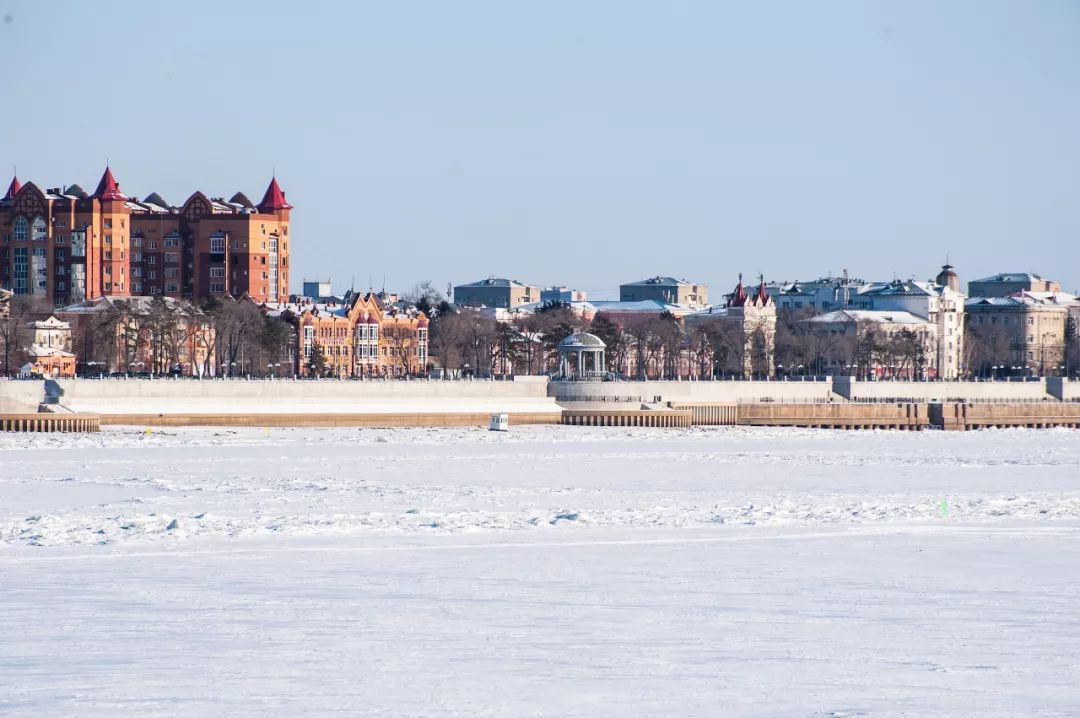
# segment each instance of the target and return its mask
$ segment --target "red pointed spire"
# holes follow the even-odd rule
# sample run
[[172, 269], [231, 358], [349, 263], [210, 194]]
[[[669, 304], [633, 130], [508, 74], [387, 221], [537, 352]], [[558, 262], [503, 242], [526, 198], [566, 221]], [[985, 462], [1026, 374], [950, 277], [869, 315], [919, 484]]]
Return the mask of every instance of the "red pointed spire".
[[765, 306], [769, 302], [770, 297], [767, 291], [763, 276], [761, 276], [757, 292], [757, 299], [761, 306]]
[[111, 169], [108, 165], [101, 179], [93, 196], [98, 199], [103, 201], [118, 200], [122, 201], [127, 199], [119, 190], [119, 185], [111, 173]]
[[20, 190], [22, 186], [16, 175], [12, 180], [7, 191], [7, 193], [3, 199], [8, 200], [13, 199]]
[[740, 272], [739, 277], [739, 281], [731, 297], [730, 306], [740, 307], [745, 305], [748, 297], [742, 280], [742, 275]]
[[285, 195], [278, 184], [275, 175], [272, 179], [266, 191], [262, 200], [258, 206], [259, 212], [272, 212], [284, 209], [290, 209], [293, 207], [286, 202]]

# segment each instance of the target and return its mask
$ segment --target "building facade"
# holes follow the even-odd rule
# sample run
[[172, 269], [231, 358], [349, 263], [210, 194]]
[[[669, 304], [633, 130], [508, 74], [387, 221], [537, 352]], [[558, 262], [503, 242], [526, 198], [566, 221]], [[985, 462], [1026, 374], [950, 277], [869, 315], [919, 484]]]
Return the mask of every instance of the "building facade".
[[580, 290], [574, 290], [564, 286], [552, 286], [541, 289], [539, 301], [542, 303], [557, 302], [570, 303], [587, 301], [587, 292]]
[[1066, 358], [1070, 311], [1078, 302], [1070, 295], [1020, 292], [1008, 297], [975, 297], [966, 302], [968, 340], [971, 344], [971, 371], [985, 376], [1004, 375], [1059, 375], [1067, 372]]
[[775, 372], [774, 362], [776, 337], [777, 307], [762, 277], [755, 291], [748, 292], [740, 274], [738, 283], [732, 293], [726, 296], [725, 304], [687, 315], [685, 321], [688, 329], [701, 329], [712, 337], [713, 366], [722, 374], [730, 374], [744, 378], [773, 376]]
[[66, 306], [57, 310], [55, 317], [71, 326], [72, 347], [82, 372], [87, 374], [121, 372], [157, 375], [212, 376], [216, 374], [212, 358], [215, 336], [214, 326], [208, 317], [196, 307], [187, 302], [169, 297], [121, 297], [105, 296]]
[[691, 283], [687, 281], [658, 275], [647, 279], [620, 285], [620, 302], [655, 301], [688, 306], [694, 308], [700, 308], [708, 305], [708, 288], [704, 285]]
[[31, 182], [23, 184], [14, 178], [0, 204], [0, 287], [48, 300], [57, 307], [102, 297], [159, 296], [197, 300], [212, 296], [249, 296], [258, 301], [286, 301], [288, 293], [290, 209], [275, 177], [257, 206], [239, 192], [227, 201], [195, 192], [179, 207], [171, 206], [154, 192], [142, 200], [124, 195], [108, 166], [92, 195], [77, 185], [43, 190]]
[[540, 301], [540, 290], [537, 286], [528, 285], [512, 279], [489, 277], [489, 278], [453, 287], [453, 300], [455, 304], [465, 307], [513, 308]]
[[1055, 281], [1044, 279], [1039, 274], [1021, 272], [1001, 273], [969, 282], [968, 287], [968, 297], [1005, 297], [1020, 292], [1036, 292], [1057, 293], [1061, 291], [1061, 285]]
[[349, 294], [342, 303], [319, 304], [308, 299], [294, 308], [284, 308], [296, 315], [296, 326], [298, 351], [296, 373], [304, 377], [321, 376], [347, 378], [369, 378], [396, 377], [421, 374], [427, 371], [429, 355], [429, 324], [426, 316], [413, 308], [386, 305], [373, 293], [361, 294]]
[[938, 325], [906, 311], [840, 309], [806, 319], [821, 351], [821, 371], [825, 373], [850, 375], [865, 379], [869, 377], [924, 380], [938, 376]]

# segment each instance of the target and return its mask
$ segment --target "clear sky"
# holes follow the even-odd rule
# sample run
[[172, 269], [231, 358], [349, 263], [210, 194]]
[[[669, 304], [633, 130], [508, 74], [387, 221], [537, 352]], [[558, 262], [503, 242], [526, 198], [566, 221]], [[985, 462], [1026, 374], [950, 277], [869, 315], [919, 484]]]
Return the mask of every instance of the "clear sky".
[[95, 184], [108, 157], [125, 193], [144, 196], [155, 190], [177, 205], [197, 188], [216, 197], [242, 190], [257, 201], [275, 168], [294, 210], [292, 280], [330, 277], [339, 291], [353, 282], [404, 290], [421, 280], [461, 283], [494, 274], [539, 284], [566, 284], [610, 297], [619, 283], [662, 273], [711, 284], [715, 298], [742, 272], [775, 280], [807, 279], [844, 268], [866, 279], [933, 276], [947, 253], [964, 280], [1000, 271], [1038, 271], [1076, 290], [1080, 280], [1080, 0], [940, 0], [880, 2], [701, 2], [606, 0], [371, 2], [87, 2], [0, 0], [0, 160], [40, 185]]

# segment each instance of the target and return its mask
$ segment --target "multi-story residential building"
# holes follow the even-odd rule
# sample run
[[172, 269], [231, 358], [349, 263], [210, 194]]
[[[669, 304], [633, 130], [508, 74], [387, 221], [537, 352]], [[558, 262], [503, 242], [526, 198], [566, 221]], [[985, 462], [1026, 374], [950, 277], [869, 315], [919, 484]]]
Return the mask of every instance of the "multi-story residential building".
[[658, 275], [647, 279], [620, 285], [620, 301], [631, 302], [653, 300], [673, 304], [685, 305], [694, 308], [704, 307], [708, 305], [708, 288], [704, 285], [691, 283], [687, 281]]
[[1064, 293], [1019, 292], [1007, 297], [972, 297], [966, 303], [968, 340], [971, 344], [971, 371], [988, 376], [995, 374], [1027, 374], [1054, 375], [1066, 372], [1066, 348], [1070, 326], [1070, 312], [1080, 306], [1075, 297]]
[[349, 293], [342, 303], [319, 304], [309, 299], [294, 307], [290, 305], [269, 307], [271, 311], [281, 313], [288, 311], [296, 316], [297, 345], [299, 349], [296, 371], [299, 376], [313, 376], [317, 373], [316, 352], [322, 355], [325, 375], [346, 378], [404, 376], [426, 372], [428, 362], [429, 330], [427, 317], [416, 309], [384, 304], [376, 294]]
[[1044, 279], [1039, 274], [1020, 272], [1002, 273], [970, 281], [968, 285], [968, 297], [1005, 297], [1020, 292], [1034, 292], [1057, 293], [1061, 291], [1061, 285], [1055, 281]]
[[240, 192], [227, 201], [195, 192], [179, 207], [171, 206], [154, 192], [142, 200], [124, 195], [108, 166], [92, 195], [76, 185], [42, 191], [32, 182], [22, 184], [14, 178], [0, 204], [0, 286], [11, 288], [17, 294], [40, 296], [59, 306], [105, 297], [162, 296], [195, 300], [217, 295], [249, 296], [258, 301], [285, 301], [288, 295], [290, 206], [274, 177], [258, 206]]
[[453, 290], [453, 300], [458, 306], [469, 307], [514, 308], [522, 305], [540, 301], [540, 289], [535, 286], [524, 284], [516, 280], [490, 277], [489, 278], [466, 284], [455, 286]]
[[570, 289], [564, 286], [552, 286], [541, 289], [539, 302], [543, 303], [554, 302], [572, 303], [573, 302], [583, 302], [587, 301], [587, 292], [580, 290], [576, 290]]

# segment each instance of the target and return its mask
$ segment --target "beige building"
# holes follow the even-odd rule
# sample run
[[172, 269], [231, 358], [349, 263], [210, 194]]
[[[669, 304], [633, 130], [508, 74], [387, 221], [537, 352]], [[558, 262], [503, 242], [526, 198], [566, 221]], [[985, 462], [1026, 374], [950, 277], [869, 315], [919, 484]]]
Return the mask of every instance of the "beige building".
[[1064, 372], [1066, 342], [1069, 325], [1070, 309], [1078, 305], [1076, 298], [1068, 294], [1021, 292], [1007, 297], [975, 297], [966, 302], [968, 340], [970, 344], [970, 368], [972, 372], [984, 376], [1029, 375], [1057, 375]]
[[762, 278], [757, 288], [748, 293], [740, 275], [738, 283], [733, 292], [727, 296], [724, 306], [713, 307], [685, 316], [687, 329], [704, 331], [712, 346], [712, 364], [720, 374], [730, 374], [746, 378], [773, 376], [774, 370], [777, 312], [776, 304]]
[[629, 302], [653, 300], [667, 303], [695, 307], [708, 307], [708, 289], [706, 285], [696, 284], [683, 280], [658, 275], [647, 279], [620, 285], [620, 301]]
[[905, 311], [869, 310], [837, 310], [805, 320], [810, 327], [821, 350], [822, 370], [827, 373], [855, 376], [864, 379], [869, 377], [925, 380], [939, 376], [938, 324]]

